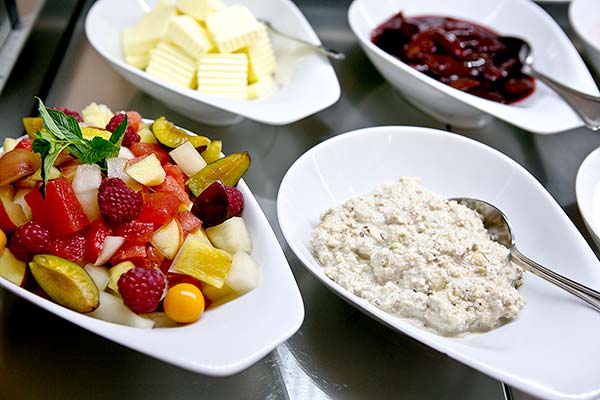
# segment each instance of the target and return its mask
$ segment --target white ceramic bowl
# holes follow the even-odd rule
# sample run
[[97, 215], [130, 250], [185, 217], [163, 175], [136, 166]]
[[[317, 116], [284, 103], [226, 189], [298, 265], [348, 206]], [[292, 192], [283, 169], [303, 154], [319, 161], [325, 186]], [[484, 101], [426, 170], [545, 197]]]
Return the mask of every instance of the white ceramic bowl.
[[585, 224], [593, 239], [598, 249], [600, 249], [600, 147], [589, 154], [582, 163], [578, 171], [576, 179], [576, 196], [579, 209]]
[[[272, 36], [274, 49], [278, 64], [276, 79], [278, 83], [278, 90], [267, 98], [256, 100], [234, 100], [205, 95], [196, 91], [165, 82], [125, 63], [121, 43], [121, 33], [124, 28], [134, 25], [144, 13], [137, 1], [101, 0], [95, 3], [87, 15], [85, 27], [87, 37], [93, 47], [125, 78], [141, 90], [156, 98], [171, 108], [195, 120], [213, 125], [224, 125], [234, 123], [244, 117], [272, 125], [282, 125], [294, 122], [317, 112], [335, 103], [340, 98], [340, 87], [335, 73], [329, 61], [323, 56], [302, 46], [276, 36]], [[257, 17], [272, 22], [275, 27], [298, 37], [314, 43], [320, 43], [316, 34], [298, 8], [289, 0], [236, 0], [235, 4], [246, 4]], [[157, 1], [149, 1], [152, 5]]]
[[588, 70], [570, 41], [554, 20], [537, 5], [531, 1], [513, 0], [498, 1], [494, 0], [388, 0], [384, 1], [354, 0], [349, 9], [348, 15], [349, 23], [361, 46], [380, 73], [414, 105], [436, 118], [456, 126], [477, 127], [485, 123], [491, 115], [529, 131], [545, 134], [569, 130], [583, 125], [580, 119], [559, 96], [543, 84], [538, 83], [535, 92], [524, 100], [512, 105], [505, 105], [483, 99], [452, 88], [417, 71], [374, 45], [369, 38], [373, 29], [399, 11], [403, 11], [407, 15], [444, 15], [468, 20], [491, 28], [500, 34], [523, 37], [530, 42], [534, 50], [536, 68], [559, 81], [585, 93], [598, 96], [598, 90]]
[[600, 2], [596, 0], [574, 0], [569, 7], [569, 18], [571, 25], [584, 44], [586, 52], [592, 65], [600, 75]]
[[[197, 322], [176, 327], [155, 328], [150, 330], [130, 327], [100, 320], [71, 310], [39, 296], [0, 277], [0, 286], [18, 296], [68, 321], [103, 337], [152, 357], [188, 370], [210, 376], [228, 376], [242, 371], [261, 359], [298, 330], [304, 320], [304, 307], [297, 284], [274, 232], [254, 196], [244, 181], [240, 180], [237, 187], [241, 190], [245, 202], [242, 216], [248, 228], [253, 247], [251, 255], [260, 266], [260, 285], [250, 292], [225, 304], [206, 310]], [[147, 124], [153, 121], [144, 119]]]
[[[526, 301], [526, 306], [513, 321], [492, 331], [455, 338], [444, 337], [420, 328], [406, 320], [391, 316], [343, 288], [326, 276], [309, 249], [309, 238], [323, 211], [340, 204], [351, 196], [371, 191], [378, 183], [395, 181], [402, 176], [419, 176], [425, 188], [446, 197], [473, 197], [489, 201], [504, 211], [510, 220], [520, 250], [545, 266], [596, 289], [600, 289], [600, 263], [586, 241], [561, 208], [539, 182], [521, 166], [503, 154], [478, 142], [447, 132], [415, 127], [380, 127], [360, 130], [337, 136], [312, 148], [294, 163], [283, 179], [278, 196], [278, 216], [282, 231], [290, 247], [313, 275], [335, 293], [372, 317], [480, 371], [539, 398], [550, 399], [594, 399], [600, 397], [600, 348], [597, 344], [600, 330], [600, 313], [573, 296], [529, 273], [525, 275], [524, 285], [519, 289]], [[368, 152], [361, 152], [358, 163], [356, 150], [368, 147]]]

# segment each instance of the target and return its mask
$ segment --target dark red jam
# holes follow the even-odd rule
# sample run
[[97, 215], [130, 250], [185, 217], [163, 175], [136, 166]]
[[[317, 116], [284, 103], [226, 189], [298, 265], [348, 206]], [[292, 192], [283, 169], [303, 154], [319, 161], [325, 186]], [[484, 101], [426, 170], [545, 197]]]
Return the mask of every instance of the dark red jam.
[[400, 12], [373, 30], [371, 37], [372, 42], [386, 52], [396, 57], [417, 70], [452, 87], [476, 96], [501, 103], [510, 104], [521, 100], [533, 93], [535, 86], [534, 78], [522, 72], [522, 65], [518, 57], [521, 42], [507, 37], [503, 37], [488, 28], [469, 22], [447, 17], [429, 16], [406, 17]]

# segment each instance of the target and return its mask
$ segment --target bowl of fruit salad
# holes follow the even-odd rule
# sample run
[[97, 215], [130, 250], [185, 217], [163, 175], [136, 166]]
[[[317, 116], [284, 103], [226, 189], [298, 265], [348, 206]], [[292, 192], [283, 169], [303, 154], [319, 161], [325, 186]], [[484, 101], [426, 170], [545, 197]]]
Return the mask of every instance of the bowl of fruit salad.
[[48, 109], [40, 100], [39, 117], [23, 118], [28, 137], [5, 140], [0, 165], [0, 286], [84, 328], [129, 347], [184, 368], [208, 375], [229, 375], [246, 368], [295, 332], [303, 320], [303, 306], [296, 283], [275, 236], [252, 194], [241, 178], [250, 165], [250, 155], [243, 152], [222, 156], [220, 141], [192, 134], [175, 126], [163, 117], [150, 122], [133, 111], [114, 113], [106, 106], [93, 103], [79, 113], [64, 109]]
[[227, 125], [238, 121], [243, 117], [273, 125], [281, 125], [294, 122], [328, 107], [337, 101], [340, 95], [340, 88], [335, 72], [326, 57], [311, 50], [306, 46], [272, 34], [262, 21], [267, 21], [282, 31], [312, 43], [320, 43], [318, 37], [299, 9], [289, 0], [256, 1], [252, 0], [181, 0], [170, 2], [147, 1], [152, 8], [144, 11], [139, 2], [124, 2], [117, 0], [100, 0], [91, 8], [86, 19], [86, 34], [92, 46], [124, 77], [140, 89], [190, 118], [213, 125]]

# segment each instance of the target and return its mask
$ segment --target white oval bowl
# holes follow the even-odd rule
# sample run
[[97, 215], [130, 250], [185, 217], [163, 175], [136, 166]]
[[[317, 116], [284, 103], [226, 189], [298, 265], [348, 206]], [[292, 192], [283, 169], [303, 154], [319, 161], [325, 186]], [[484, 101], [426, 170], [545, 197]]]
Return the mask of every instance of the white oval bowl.
[[[183, 326], [148, 329], [141, 329], [104, 321], [74, 311], [39, 296], [0, 277], [0, 286], [18, 296], [76, 325], [122, 345], [160, 360], [197, 373], [212, 376], [228, 376], [242, 371], [261, 359], [298, 330], [304, 320], [304, 306], [297, 284], [277, 239], [267, 219], [254, 196], [244, 181], [240, 180], [237, 186], [243, 194], [245, 202], [242, 216], [249, 231], [253, 247], [251, 255], [258, 263], [260, 270], [260, 284], [254, 290], [227, 303], [206, 310], [198, 321]], [[144, 119], [147, 124], [153, 121]]]
[[[144, 13], [137, 1], [99, 0], [91, 8], [86, 18], [85, 31], [90, 44], [126, 79], [141, 90], [156, 98], [171, 108], [195, 120], [213, 125], [225, 125], [237, 122], [243, 117], [272, 125], [282, 125], [294, 122], [324, 109], [335, 103], [340, 98], [340, 87], [335, 72], [326, 57], [288, 40], [272, 35], [274, 49], [278, 64], [276, 78], [278, 90], [270, 96], [263, 99], [251, 100], [237, 100], [215, 97], [163, 81], [150, 75], [139, 69], [125, 63], [121, 43], [121, 32], [127, 27], [134, 25]], [[274, 26], [302, 39], [315, 43], [320, 43], [316, 34], [299, 9], [290, 0], [236, 0], [235, 4], [245, 4], [259, 18], [272, 22]], [[147, 3], [155, 4], [156, 0]]]
[[598, 90], [590, 74], [573, 45], [555, 21], [534, 2], [519, 0], [479, 0], [475, 2], [471, 0], [388, 0], [381, 2], [365, 0], [354, 0], [348, 11], [349, 24], [365, 53], [382, 75], [411, 102], [420, 109], [438, 119], [457, 126], [476, 127], [483, 125], [493, 116], [526, 130], [542, 134], [550, 134], [583, 126], [582, 122], [573, 110], [555, 93], [543, 84], [537, 82], [535, 92], [524, 100], [511, 105], [506, 105], [483, 99], [455, 89], [421, 73], [374, 45], [369, 38], [373, 29], [399, 11], [403, 11], [407, 15], [443, 15], [471, 21], [493, 29], [501, 35], [520, 36], [529, 41], [534, 50], [536, 68], [561, 82], [590, 95], [599, 95]]
[[569, 18], [571, 25], [576, 33], [581, 39], [584, 45], [585, 49], [593, 68], [600, 74], [600, 2], [593, 0], [574, 0], [569, 7]]
[[600, 314], [580, 300], [531, 274], [526, 274], [524, 285], [519, 289], [526, 300], [526, 306], [513, 321], [489, 332], [452, 338], [437, 335], [410, 322], [386, 313], [348, 291], [327, 277], [311, 252], [309, 242], [312, 230], [319, 222], [321, 213], [331, 207], [339, 205], [351, 196], [372, 191], [379, 183], [395, 181], [402, 176], [419, 176], [425, 188], [446, 197], [471, 197], [486, 200], [496, 205], [509, 216], [519, 247], [523, 252], [547, 267], [592, 287], [600, 288], [600, 263], [585, 240], [560, 207], [539, 182], [521, 166], [503, 154], [483, 144], [451, 133], [424, 128], [391, 126], [364, 129], [340, 135], [321, 143], [304, 154], [295, 162], [284, 177], [279, 191], [277, 204], [279, 223], [289, 246], [312, 274], [335, 293], [368, 315], [466, 364], [525, 392], [547, 399], [590, 399], [600, 397], [600, 348], [597, 344], [597, 336], [600, 331]]
[[600, 250], [600, 147], [590, 153], [584, 160], [580, 166], [577, 173], [575, 186], [577, 203], [584, 222], [596, 245]]

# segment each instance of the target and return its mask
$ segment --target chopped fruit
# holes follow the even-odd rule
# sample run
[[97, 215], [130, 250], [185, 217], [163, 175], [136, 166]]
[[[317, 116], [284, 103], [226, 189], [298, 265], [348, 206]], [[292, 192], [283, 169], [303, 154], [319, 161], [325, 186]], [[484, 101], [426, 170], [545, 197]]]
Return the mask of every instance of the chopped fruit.
[[236, 187], [225, 187], [227, 194], [229, 205], [229, 210], [228, 217], [240, 216], [244, 206], [244, 199], [243, 195], [240, 190]]
[[240, 179], [250, 166], [250, 156], [246, 151], [239, 153], [235, 153], [219, 159], [209, 164], [192, 177], [190, 177], [186, 183], [194, 195], [197, 196], [210, 185], [219, 179], [225, 186], [235, 186]]
[[170, 163], [164, 163], [163, 167], [168, 176], [171, 176], [181, 187], [185, 189], [185, 182], [187, 178], [182, 169], [177, 165]]
[[125, 171], [130, 176], [139, 183], [146, 186], [155, 186], [161, 184], [166, 179], [166, 173], [155, 154], [150, 154], [139, 159], [133, 160], [134, 162], [126, 166]]
[[41, 162], [40, 155], [24, 149], [15, 149], [3, 154], [0, 158], [0, 187], [17, 181], [23, 178], [33, 174], [36, 170], [40, 168]]
[[153, 328], [155, 324], [153, 320], [136, 314], [127, 307], [120, 298], [105, 292], [100, 292], [100, 304], [98, 308], [87, 315], [103, 320], [136, 328], [147, 329]]
[[151, 243], [155, 247], [168, 259], [173, 259], [180, 247], [183, 240], [182, 237], [182, 231], [176, 219], [172, 219], [169, 223], [157, 230], [152, 237]]
[[134, 191], [126, 186], [122, 180], [117, 178], [110, 178], [103, 181], [98, 192], [98, 202], [102, 216], [111, 224], [117, 224], [127, 222], [136, 219], [140, 214], [142, 207], [142, 194]]
[[164, 164], [171, 161], [170, 157], [167, 151], [162, 148], [159, 144], [147, 143], [135, 143], [129, 148], [135, 156], [139, 157], [151, 154], [155, 154], [159, 160], [161, 164]]
[[125, 261], [129, 261], [133, 262], [137, 266], [144, 266], [146, 261], [147, 254], [145, 244], [134, 244], [124, 242], [109, 260], [112, 265], [120, 264], [118, 263]]
[[135, 268], [135, 265], [130, 261], [123, 261], [110, 268], [108, 272], [109, 278], [107, 285], [110, 289], [119, 294], [118, 286], [118, 282], [122, 274], [123, 274], [129, 270]]
[[189, 323], [197, 321], [204, 311], [205, 306], [204, 297], [199, 288], [194, 285], [187, 283], [182, 283], [174, 286], [169, 289], [164, 300], [164, 309], [167, 316], [174, 321], [180, 323]]
[[33, 276], [39, 285], [52, 300], [66, 307], [79, 312], [84, 313], [90, 312], [97, 308], [99, 304], [99, 292], [93, 280], [82, 267], [68, 260], [52, 255], [36, 255], [29, 265]]
[[213, 246], [208, 237], [206, 234], [205, 229], [201, 227], [193, 233], [189, 234], [196, 237], [209, 246], [213, 247]]
[[65, 178], [60, 178], [48, 182], [46, 189], [46, 198], [44, 199], [39, 190], [33, 190], [24, 197], [31, 209], [34, 219], [43, 225], [54, 235], [61, 236], [65, 236], [80, 230], [88, 225], [89, 221], [78, 200], [69, 181]]
[[125, 304], [134, 312], [138, 314], [151, 312], [156, 309], [165, 289], [165, 279], [162, 273], [156, 269], [148, 269], [137, 267], [126, 272], [119, 278], [118, 283], [119, 292]]
[[95, 127], [82, 127], [81, 129], [83, 138], [90, 140], [93, 140], [94, 137], [100, 137], [106, 140], [109, 140], [112, 134], [110, 131], [103, 129]]
[[233, 255], [233, 257], [230, 271], [226, 279], [225, 284], [240, 294], [246, 293], [256, 288], [259, 282], [259, 269], [258, 265], [251, 256], [244, 252], [238, 252]]
[[13, 233], [20, 225], [24, 224], [31, 219], [27, 218], [22, 208], [18, 203], [14, 202], [14, 191], [12, 186], [0, 186], [0, 229], [2, 229], [8, 233]]
[[19, 226], [16, 230], [11, 240], [20, 242], [27, 251], [34, 254], [48, 253], [50, 236], [48, 230], [37, 222], [33, 221], [30, 221], [25, 224]]
[[7, 238], [5, 233], [0, 228], [0, 254], [6, 248], [7, 242]]
[[102, 181], [102, 175], [100, 167], [95, 164], [82, 164], [77, 167], [72, 183], [73, 188], [78, 199], [86, 215], [91, 222], [100, 216], [100, 211], [98, 201], [98, 189]]
[[142, 123], [142, 118], [140, 114], [138, 112], [134, 111], [128, 111], [126, 112], [128, 119], [128, 124], [137, 132], [141, 123]]
[[11, 138], [7, 137], [9, 138], [5, 138], [3, 144], [2, 149], [3, 153], [6, 153], [14, 149], [19, 142], [17, 139]]
[[224, 284], [221, 288], [217, 288], [208, 284], [204, 284], [201, 289], [205, 297], [210, 301], [212, 306], [220, 305], [234, 299], [240, 295], [231, 288]]
[[134, 180], [125, 172], [125, 168], [127, 164], [128, 159], [120, 157], [114, 157], [107, 159], [107, 174], [108, 178], [116, 178], [120, 179], [131, 189], [135, 191], [139, 191], [144, 187]]
[[41, 117], [24, 117], [22, 120], [24, 128], [29, 137], [34, 138], [37, 136], [37, 132], [43, 130], [43, 121]]
[[192, 213], [189, 211], [185, 210], [178, 213], [176, 217], [183, 232], [183, 235], [186, 236], [191, 233], [195, 232], [202, 226], [202, 222]]
[[[143, 266], [145, 268], [158, 268], [162, 271], [164, 265], [170, 264], [170, 260], [165, 258], [165, 256], [157, 249], [151, 245], [146, 245], [146, 255], [145, 262]], [[165, 269], [168, 270], [168, 267]]]
[[158, 192], [162, 192], [171, 193], [175, 195], [178, 199], [181, 204], [187, 205], [192, 204], [188, 194], [185, 189], [185, 186], [180, 185], [174, 177], [170, 175], [167, 175], [163, 183], [153, 187]]
[[229, 199], [224, 185], [220, 182], [216, 181], [201, 192], [194, 202], [191, 212], [199, 218], [202, 222], [204, 227], [208, 227], [217, 225], [223, 222], [228, 218], [229, 212]]
[[[128, 147], [135, 143], [140, 142], [140, 136], [136, 133], [136, 129], [130, 124], [128, 118], [128, 124], [124, 135], [122, 141], [122, 146]], [[107, 124], [105, 129], [113, 133], [125, 118], [128, 115], [122, 112], [114, 115]], [[137, 123], [139, 124], [139, 119]]]
[[206, 163], [211, 163], [221, 158], [222, 142], [221, 140], [213, 140], [201, 154]]
[[11, 282], [19, 286], [24, 286], [26, 280], [27, 272], [27, 263], [15, 257], [9, 249], [4, 249], [0, 254], [0, 275]]
[[31, 210], [29, 206], [25, 200], [25, 196], [33, 189], [27, 188], [21, 188], [23, 189], [18, 189], [15, 194], [13, 200], [16, 204], [20, 205], [23, 211], [26, 220], [28, 220], [28, 221], [32, 219], [32, 214]]
[[85, 270], [90, 276], [92, 278], [98, 289], [101, 292], [105, 291], [108, 285], [109, 280], [109, 276], [108, 269], [104, 266], [97, 266], [93, 264], [87, 264], [84, 268]]
[[138, 219], [141, 222], [151, 222], [157, 228], [166, 224], [177, 214], [180, 203], [179, 199], [171, 193], [158, 192], [156, 193], [149, 193], [144, 195], [142, 210]]
[[96, 127], [105, 127], [110, 120], [114, 115], [110, 109], [106, 105], [102, 104], [99, 105], [93, 102], [86, 107], [82, 110], [83, 121], [90, 125]]
[[21, 261], [27, 262], [27, 263], [31, 261], [34, 255], [34, 254], [27, 250], [24, 245], [20, 240], [14, 238], [14, 235], [11, 239], [9, 247], [10, 251], [14, 256], [16, 258]]
[[[51, 180], [59, 178], [63, 176], [60, 170], [54, 166], [49, 169], [47, 176], [48, 174], [48, 180]], [[41, 168], [39, 168], [28, 178], [26, 179], [30, 179], [34, 181], [40, 182], [43, 180], [42, 175], [41, 177], [42, 172]]]
[[228, 253], [208, 245], [201, 239], [193, 235], [188, 235], [177, 254], [169, 271], [179, 273], [186, 274], [214, 286], [218, 288], [222, 287], [229, 272], [231, 265], [232, 256]]
[[252, 245], [250, 237], [244, 221], [241, 217], [233, 217], [220, 224], [206, 229], [206, 234], [214, 246], [218, 248], [226, 251], [232, 254], [239, 252], [251, 252], [252, 248]]
[[63, 112], [65, 115], [74, 117], [78, 122], [83, 122], [83, 120], [81, 116], [78, 112], [74, 111], [71, 110], [65, 107], [55, 107], [52, 109]]
[[142, 222], [136, 220], [121, 224], [115, 227], [115, 233], [120, 236], [123, 236], [128, 243], [141, 244], [146, 243], [150, 241], [155, 231], [154, 225], [150, 222]]
[[23, 138], [23, 139], [19, 141], [15, 147], [15, 148], [20, 149], [25, 149], [29, 151], [32, 151], [32, 147], [33, 139], [29, 138]]
[[50, 239], [49, 246], [50, 253], [68, 260], [75, 262], [81, 261], [85, 255], [86, 243], [86, 239], [83, 233], [79, 232], [74, 233], [74, 234], [67, 236], [54, 237]]
[[155, 144], [158, 143], [154, 135], [148, 126], [144, 126], [144, 127], [138, 130], [137, 132], [140, 137], [140, 143], [151, 143]]
[[92, 222], [87, 232], [85, 254], [85, 259], [91, 262], [93, 262], [97, 260], [103, 248], [106, 238], [112, 234], [112, 230], [100, 217]]
[[98, 257], [94, 263], [96, 265], [102, 265], [109, 261], [117, 252], [125, 242], [125, 238], [118, 236], [107, 236], [102, 247], [102, 249]]
[[164, 117], [160, 117], [153, 122], [152, 129], [159, 143], [171, 148], [175, 148], [189, 141], [194, 147], [207, 146], [211, 140], [203, 136], [197, 136], [191, 135], [182, 129], [175, 127], [171, 122], [167, 121]]
[[189, 142], [186, 142], [168, 153], [171, 157], [183, 171], [188, 176], [193, 176], [208, 164], [206, 162], [193, 145]]
[[201, 289], [204, 284], [199, 280], [188, 275], [176, 273], [168, 272], [167, 277], [168, 287], [172, 287], [178, 284], [185, 283], [193, 285]]

